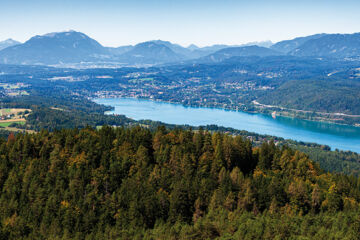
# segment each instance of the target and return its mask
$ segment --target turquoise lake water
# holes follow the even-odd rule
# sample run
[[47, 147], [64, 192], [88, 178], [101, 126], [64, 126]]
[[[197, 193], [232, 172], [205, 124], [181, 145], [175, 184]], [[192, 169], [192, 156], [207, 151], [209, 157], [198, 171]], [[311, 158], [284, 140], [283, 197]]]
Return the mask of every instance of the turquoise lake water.
[[277, 117], [274, 119], [270, 116], [259, 114], [254, 114], [210, 108], [186, 107], [182, 105], [146, 100], [123, 98], [109, 98], [105, 99], [94, 99], [96, 103], [112, 106], [116, 108], [108, 114], [123, 114], [133, 119], [137, 120], [148, 119], [173, 124], [186, 124], [196, 126], [213, 124], [261, 134], [267, 134], [294, 140], [308, 142], [313, 142], [330, 146], [333, 150], [337, 148], [341, 150], [349, 150], [360, 153], [360, 128], [356, 127], [319, 122], [316, 122], [284, 117]]

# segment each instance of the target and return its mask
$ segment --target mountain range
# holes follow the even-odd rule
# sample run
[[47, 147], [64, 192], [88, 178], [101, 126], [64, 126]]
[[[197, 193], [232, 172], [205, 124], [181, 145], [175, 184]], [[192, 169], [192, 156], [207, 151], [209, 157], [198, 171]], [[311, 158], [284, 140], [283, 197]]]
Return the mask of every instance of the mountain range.
[[262, 47], [255, 45], [251, 45], [253, 46], [235, 47], [230, 47], [222, 49], [218, 51], [203, 58], [201, 59], [207, 62], [221, 62], [227, 59], [234, 57], [245, 57], [254, 56], [263, 57], [272, 56], [285, 55], [281, 52], [280, 52], [270, 49], [271, 48]]
[[91, 63], [117, 63], [130, 66], [185, 62], [190, 60], [193, 62], [220, 62], [233, 57], [241, 57], [256, 56], [261, 57], [287, 55], [299, 57], [355, 58], [360, 56], [360, 33], [348, 34], [319, 34], [282, 41], [274, 44], [270, 41], [260, 42], [256, 42], [240, 45], [216, 45], [204, 47], [199, 47], [193, 44], [187, 47], [172, 43], [168, 41], [156, 40], [140, 43], [136, 45], [121, 46], [116, 48], [103, 46], [98, 42], [83, 33], [74, 31], [51, 33], [39, 36], [35, 36], [24, 43], [22, 43], [9, 39], [0, 43], [0, 63], [5, 64], [57, 65], [68, 64]]

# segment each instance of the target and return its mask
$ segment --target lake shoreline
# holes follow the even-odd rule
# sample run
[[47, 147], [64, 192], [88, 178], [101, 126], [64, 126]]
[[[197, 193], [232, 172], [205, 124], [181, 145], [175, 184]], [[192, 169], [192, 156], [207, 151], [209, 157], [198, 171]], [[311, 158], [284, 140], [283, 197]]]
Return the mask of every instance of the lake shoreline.
[[[360, 124], [358, 123], [354, 124], [350, 124], [333, 121], [330, 119], [322, 118], [324, 119], [318, 119], [316, 120], [304, 117], [292, 115], [292, 111], [277, 111], [279, 107], [274, 107], [274, 109], [269, 109], [269, 111], [261, 111], [243, 110], [239, 110], [231, 108], [223, 108], [214, 106], [200, 105], [192, 105], [186, 104], [179, 102], [168, 101], [157, 99], [149, 98], [127, 97], [98, 97], [94, 98], [89, 98], [93, 101], [95, 99], [108, 99], [112, 98], [127, 99], [144, 100], [163, 103], [173, 104], [191, 108], [201, 108], [214, 109], [228, 111], [237, 112], [241, 112], [251, 114], [261, 114], [267, 116], [273, 116], [274, 110], [276, 113], [276, 117], [283, 117], [287, 118], [303, 120], [308, 121], [320, 123], [325, 123], [339, 125], [347, 126], [356, 127], [360, 129]], [[324, 114], [328, 114], [330, 115], [335, 113], [322, 113]], [[293, 110], [296, 111], [304, 111], [302, 110]], [[254, 106], [256, 106], [255, 103]]]
[[334, 149], [357, 152], [360, 152], [360, 129], [353, 126], [307, 120], [289, 117], [280, 116], [275, 119], [266, 114], [260, 113], [253, 113], [217, 108], [197, 107], [185, 106], [179, 103], [171, 103], [154, 99], [132, 98], [94, 98], [93, 101], [97, 103], [113, 107], [112, 111], [106, 112], [107, 115], [112, 113], [124, 115], [135, 120], [147, 120], [158, 121], [170, 124], [198, 126], [213, 125], [223, 126], [255, 133], [269, 135], [302, 142], [317, 143], [321, 145], [327, 145]]

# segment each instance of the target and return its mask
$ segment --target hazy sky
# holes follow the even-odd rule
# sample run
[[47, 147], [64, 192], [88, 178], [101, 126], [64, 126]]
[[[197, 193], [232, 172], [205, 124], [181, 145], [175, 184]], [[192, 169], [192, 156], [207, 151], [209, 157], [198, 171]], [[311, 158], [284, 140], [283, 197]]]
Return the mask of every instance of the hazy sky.
[[0, 0], [0, 40], [11, 38], [21, 41], [25, 41], [35, 35], [71, 29], [82, 32], [97, 40], [105, 46], [117, 46], [137, 43], [148, 40], [158, 39], [167, 40], [184, 45], [194, 43], [201, 46], [219, 43], [232, 44], [239, 44], [254, 41], [268, 40], [277, 41], [321, 32], [332, 33], [347, 33], [360, 32], [360, 0], [250, 0], [246, 1], [238, 0], [105, 0]]

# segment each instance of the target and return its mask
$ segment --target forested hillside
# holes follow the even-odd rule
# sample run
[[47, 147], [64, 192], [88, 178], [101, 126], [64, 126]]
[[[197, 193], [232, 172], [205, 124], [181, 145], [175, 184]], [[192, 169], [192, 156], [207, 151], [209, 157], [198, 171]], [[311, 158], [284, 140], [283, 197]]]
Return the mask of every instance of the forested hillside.
[[[40, 91], [34, 91], [31, 96], [25, 96], [14, 98], [3, 98], [4, 107], [11, 108], [27, 108], [31, 109], [31, 113], [26, 118], [26, 124], [22, 125], [15, 125], [19, 130], [34, 131], [41, 131], [43, 128], [49, 131], [53, 131], [57, 129], [82, 128], [89, 126], [94, 128], [106, 125], [121, 127], [130, 127], [136, 125], [143, 126], [155, 131], [158, 126], [165, 126], [169, 129], [177, 128], [198, 130], [201, 128], [213, 132], [224, 132], [235, 136], [239, 135], [245, 138], [251, 139], [256, 146], [273, 138], [278, 145], [291, 145], [292, 148], [300, 150], [308, 154], [312, 159], [320, 164], [321, 168], [327, 171], [351, 175], [360, 176], [360, 155], [354, 152], [342, 151], [330, 151], [330, 147], [312, 143], [298, 142], [273, 136], [258, 134], [241, 130], [213, 125], [202, 126], [200, 127], [185, 125], [178, 125], [168, 124], [161, 122], [146, 120], [136, 121], [123, 115], [107, 115], [103, 113], [112, 107], [97, 104], [85, 98], [71, 95], [56, 88], [57, 92], [45, 88]], [[0, 127], [0, 137], [8, 137], [9, 131]]]
[[161, 126], [155, 132], [140, 127], [130, 128], [113, 128], [104, 126], [99, 131], [90, 128], [55, 131], [51, 133], [44, 130], [36, 134], [9, 136], [7, 140], [0, 140], [0, 239], [221, 239], [285, 239], [289, 238], [310, 239], [359, 239], [360, 225], [360, 180], [352, 176], [328, 174], [324, 172], [304, 154], [286, 147], [276, 147], [273, 142], [265, 142], [259, 147], [253, 147], [249, 140], [218, 133], [211, 134], [203, 131], [168, 130]]

